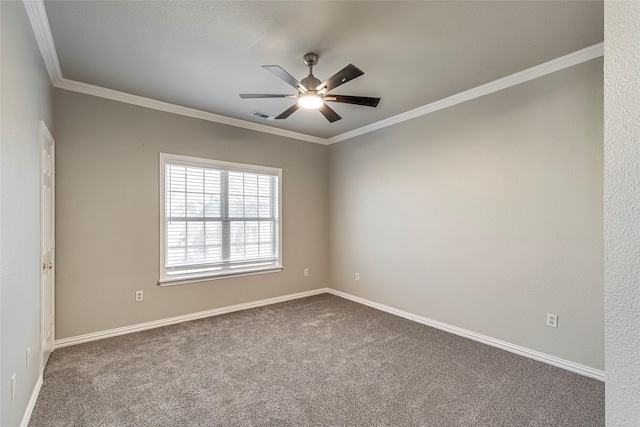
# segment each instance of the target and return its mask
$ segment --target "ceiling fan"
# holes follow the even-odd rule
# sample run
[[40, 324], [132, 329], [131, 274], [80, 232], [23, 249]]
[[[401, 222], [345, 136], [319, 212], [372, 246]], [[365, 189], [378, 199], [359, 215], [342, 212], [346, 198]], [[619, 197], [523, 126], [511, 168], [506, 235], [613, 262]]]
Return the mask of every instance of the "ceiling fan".
[[305, 65], [309, 66], [309, 75], [300, 82], [278, 65], [266, 65], [262, 67], [298, 90], [298, 94], [240, 94], [240, 98], [284, 98], [295, 99], [299, 101], [280, 114], [274, 119], [285, 119], [301, 107], [307, 109], [317, 109], [332, 123], [342, 118], [325, 103], [327, 102], [335, 102], [374, 107], [378, 105], [380, 98], [356, 96], [327, 94], [332, 90], [339, 86], [364, 74], [365, 73], [351, 63], [322, 83], [312, 74], [313, 68], [318, 62], [318, 55], [314, 53], [306, 53], [303, 58]]

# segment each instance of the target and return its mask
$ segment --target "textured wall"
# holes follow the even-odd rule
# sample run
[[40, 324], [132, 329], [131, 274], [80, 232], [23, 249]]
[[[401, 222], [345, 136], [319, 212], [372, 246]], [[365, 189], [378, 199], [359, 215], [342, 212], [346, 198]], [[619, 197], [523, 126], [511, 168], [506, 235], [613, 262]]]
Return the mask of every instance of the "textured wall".
[[[53, 98], [51, 85], [23, 4], [19, 2], [0, 1], [1, 27], [1, 106], [0, 179], [0, 356], [1, 363], [0, 380], [0, 426], [19, 426], [39, 375], [40, 332], [39, 317], [39, 267], [40, 263], [39, 236], [40, 227], [39, 206], [40, 195], [39, 170], [40, 153], [39, 142], [39, 121], [43, 119], [53, 133]], [[16, 373], [16, 396], [12, 402], [9, 397], [10, 377]], [[31, 362], [29, 370], [25, 364], [25, 351], [31, 347]]]
[[640, 2], [631, 1], [627, 2], [607, 1], [605, 5], [605, 183], [605, 291], [606, 369], [607, 374], [606, 391], [606, 418], [608, 426], [640, 426]]
[[[603, 283], [603, 259], [602, 58], [548, 75], [548, 76], [353, 139], [330, 146], [330, 255], [331, 283], [334, 288], [419, 315], [601, 370], [604, 366]], [[559, 314], [559, 328], [553, 329], [545, 326], [546, 313]], [[360, 272], [360, 281], [354, 281], [354, 272]]]
[[[57, 126], [57, 290], [56, 299], [57, 321], [56, 335], [58, 339], [166, 318], [328, 286], [327, 247], [327, 147], [162, 112], [62, 90], [55, 90], [55, 118]], [[159, 247], [158, 165], [160, 152], [197, 156], [221, 160], [278, 167], [283, 168], [283, 272], [164, 287], [158, 287]], [[144, 290], [144, 302], [134, 302], [135, 290]], [[303, 277], [303, 268], [310, 268], [310, 277]]]

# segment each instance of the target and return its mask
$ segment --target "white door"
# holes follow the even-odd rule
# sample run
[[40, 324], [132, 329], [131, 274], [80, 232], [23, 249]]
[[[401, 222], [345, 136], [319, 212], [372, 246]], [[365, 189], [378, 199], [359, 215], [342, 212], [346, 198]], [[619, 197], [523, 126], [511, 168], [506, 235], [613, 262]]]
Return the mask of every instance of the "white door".
[[40, 281], [41, 347], [42, 351], [41, 364], [41, 371], [43, 371], [54, 345], [55, 337], [55, 214], [55, 143], [45, 124], [41, 120], [40, 125], [41, 164], [41, 203], [40, 207], [41, 225], [40, 230], [41, 252]]

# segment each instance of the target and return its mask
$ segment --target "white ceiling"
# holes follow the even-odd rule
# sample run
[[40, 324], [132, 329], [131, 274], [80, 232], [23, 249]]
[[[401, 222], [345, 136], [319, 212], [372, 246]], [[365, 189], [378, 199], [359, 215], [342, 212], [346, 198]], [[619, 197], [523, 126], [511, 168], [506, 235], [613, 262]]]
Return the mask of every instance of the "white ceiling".
[[[377, 122], [596, 44], [603, 42], [603, 3], [599, 1], [428, 2], [424, 1], [333, 2], [235, 1], [52, 1], [44, 2], [63, 77], [71, 80], [321, 138], [330, 138]], [[301, 57], [310, 50], [321, 55], [313, 73], [322, 81], [352, 62], [366, 74], [334, 90], [338, 94], [381, 97], [378, 108], [333, 103], [329, 105], [344, 119], [331, 124], [317, 111], [298, 110], [286, 120], [270, 121], [250, 116], [257, 111], [277, 116], [295, 101], [287, 99], [240, 99], [238, 93], [295, 93], [294, 89], [261, 67], [266, 64], [278, 64], [299, 80], [308, 74]]]

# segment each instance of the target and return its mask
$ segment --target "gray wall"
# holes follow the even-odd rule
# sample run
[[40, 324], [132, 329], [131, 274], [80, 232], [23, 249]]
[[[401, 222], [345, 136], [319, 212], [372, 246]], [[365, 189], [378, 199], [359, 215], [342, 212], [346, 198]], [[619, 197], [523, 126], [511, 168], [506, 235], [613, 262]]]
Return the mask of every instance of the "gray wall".
[[[606, 52], [605, 184], [606, 302], [601, 302], [603, 260], [595, 230], [602, 221], [597, 199], [602, 192], [599, 136], [602, 116], [597, 112], [600, 85], [599, 60], [391, 128], [331, 147], [332, 275], [327, 280], [325, 252], [326, 148], [154, 112], [65, 92], [58, 92], [58, 116], [65, 121], [65, 169], [67, 206], [58, 206], [68, 219], [58, 218], [65, 248], [58, 253], [65, 261], [59, 270], [58, 338], [332, 284], [336, 288], [495, 337], [602, 369], [602, 308], [606, 308], [607, 425], [637, 425], [640, 403], [638, 360], [640, 336], [637, 255], [640, 231], [633, 215], [638, 210], [638, 109], [639, 5], [633, 2], [605, 3]], [[285, 273], [241, 279], [163, 289], [156, 288], [157, 223], [136, 218], [140, 212], [155, 218], [156, 176], [148, 173], [159, 149], [245, 162], [283, 157], [286, 178], [308, 167], [316, 180], [291, 181], [285, 195], [287, 226], [285, 233]], [[38, 296], [38, 120], [43, 118], [53, 132], [50, 86], [22, 3], [0, 1], [1, 29], [0, 225], [0, 425], [18, 425], [38, 376], [39, 329]], [[560, 328], [552, 331], [541, 326], [547, 310], [560, 314]], [[18, 382], [16, 401], [8, 400], [8, 378], [15, 372]], [[119, 209], [105, 206], [98, 192], [129, 204]], [[134, 288], [147, 291], [144, 305], [131, 304]], [[32, 369], [24, 368], [24, 351], [32, 347]], [[304, 266], [312, 269], [310, 279], [297, 277]], [[117, 175], [117, 190], [103, 178]], [[355, 270], [363, 274], [360, 283], [352, 281]], [[300, 200], [294, 208], [288, 194]], [[516, 159], [523, 170], [507, 163]], [[399, 203], [394, 211], [387, 201]], [[91, 217], [78, 213], [87, 208]]]
[[[331, 146], [329, 164], [331, 286], [336, 289], [445, 323], [597, 369], [604, 370], [603, 271], [603, 85], [602, 58], [598, 59], [508, 89]], [[545, 326], [547, 312], [559, 315], [559, 329]], [[360, 281], [354, 281], [354, 272], [360, 273]]]
[[605, 199], [605, 294], [606, 370], [607, 374], [606, 391], [606, 421], [608, 426], [640, 426], [640, 175], [640, 2], [605, 2], [605, 126], [604, 141], [605, 177], [604, 181]]
[[[0, 424], [4, 426], [15, 426], [19, 425], [39, 375], [39, 265], [40, 261], [39, 242], [40, 219], [39, 214], [39, 120], [44, 120], [52, 133], [52, 89], [22, 2], [0, 1], [1, 27], [1, 80], [0, 205], [0, 356], [1, 365], [0, 376]], [[10, 377], [16, 373], [16, 398], [10, 402], [9, 393]], [[25, 353], [31, 347], [31, 362], [29, 370], [25, 364]]]
[[[57, 158], [57, 246], [56, 339], [64, 338], [324, 287], [328, 285], [327, 164], [327, 147], [167, 113], [67, 91], [55, 90], [55, 107]], [[158, 288], [159, 251], [158, 162], [160, 152], [197, 156], [221, 160], [279, 167], [283, 169], [283, 272]], [[135, 290], [144, 290], [144, 302], [134, 302]], [[303, 268], [310, 268], [310, 277], [303, 277]]]

